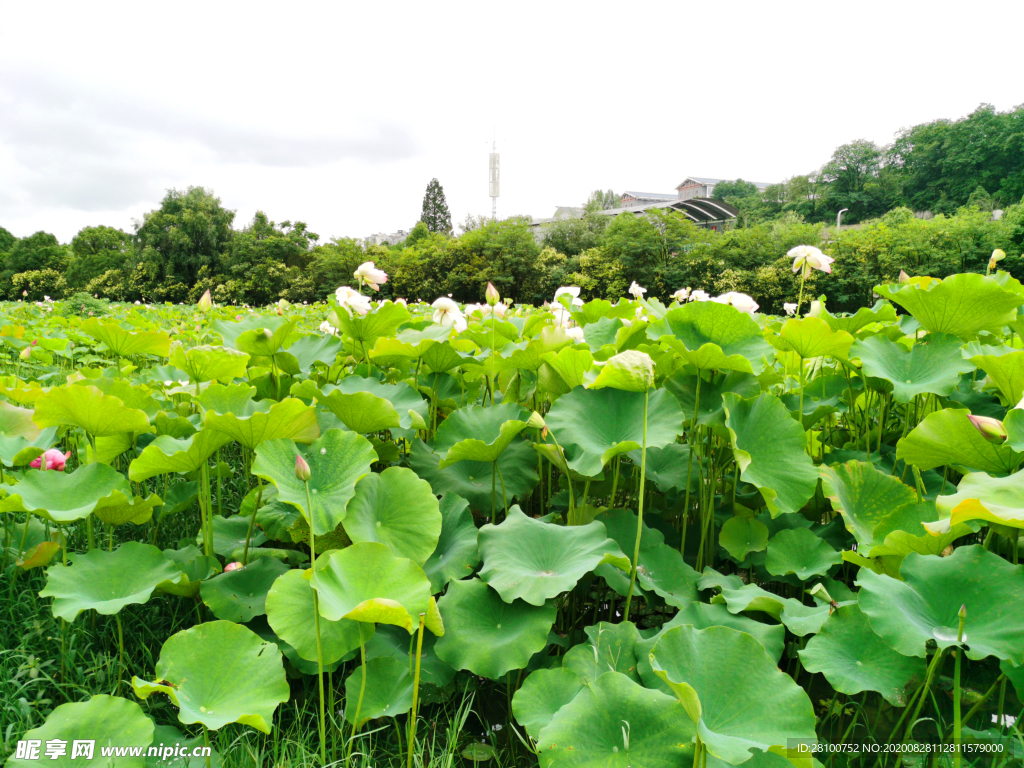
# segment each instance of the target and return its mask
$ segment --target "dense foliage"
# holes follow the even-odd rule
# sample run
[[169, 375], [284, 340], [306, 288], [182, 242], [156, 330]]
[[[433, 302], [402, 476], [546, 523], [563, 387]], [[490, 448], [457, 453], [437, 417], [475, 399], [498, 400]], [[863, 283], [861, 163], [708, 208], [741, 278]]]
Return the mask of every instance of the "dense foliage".
[[[579, 286], [559, 287], [547, 309], [511, 304], [489, 285], [482, 305], [465, 306], [443, 296], [430, 305], [378, 300], [343, 287], [325, 303], [253, 311], [224, 306], [103, 305], [104, 319], [83, 300], [5, 304], [0, 336], [7, 372], [0, 385], [5, 620], [0, 626], [0, 657], [5, 743], [97, 737], [99, 746], [213, 742], [211, 765], [448, 765], [485, 760], [508, 766], [810, 766], [792, 740], [834, 746], [820, 761], [896, 766], [901, 749], [923, 761], [940, 745], [950, 763], [1020, 765], [1024, 687], [1024, 565], [1018, 565], [1024, 503], [1019, 480], [1024, 457], [1024, 285], [1001, 271], [876, 284], [877, 303], [852, 315], [830, 312], [823, 301], [788, 307], [789, 319], [760, 314], [748, 295], [682, 291], [666, 304], [632, 283], [629, 299], [583, 301]], [[839, 262], [802, 244], [792, 250], [800, 292]], [[259, 223], [239, 260], [268, 240], [288, 254], [296, 228]], [[361, 263], [354, 276], [376, 298], [401, 278]], [[25, 768], [36, 761], [15, 755], [7, 766]]]

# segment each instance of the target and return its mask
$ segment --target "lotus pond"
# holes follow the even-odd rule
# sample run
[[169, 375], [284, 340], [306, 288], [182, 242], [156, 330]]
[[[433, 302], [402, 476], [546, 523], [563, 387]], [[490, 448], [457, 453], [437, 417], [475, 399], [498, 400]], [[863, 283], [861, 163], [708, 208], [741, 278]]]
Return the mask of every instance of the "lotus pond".
[[[3, 304], [0, 442], [4, 584], [0, 585], [0, 727], [8, 755], [19, 740], [94, 739], [99, 745], [212, 744], [211, 766], [385, 765], [694, 768], [860, 765], [1020, 765], [1024, 749], [1024, 566], [1017, 564], [1024, 517], [1024, 326], [1024, 286], [1003, 272], [876, 286], [879, 302], [852, 315], [832, 315], [823, 297], [789, 319], [764, 316], [738, 301], [577, 300], [570, 289], [545, 308], [375, 303], [345, 293], [329, 305], [240, 308], [114, 305], [103, 317], [80, 317], [46, 304]], [[142, 756], [114, 759], [118, 766], [186, 765]], [[64, 755], [51, 764], [85, 766], [91, 761]], [[796, 740], [822, 745], [816, 753], [793, 749]], [[39, 762], [11, 756], [12, 768]]]

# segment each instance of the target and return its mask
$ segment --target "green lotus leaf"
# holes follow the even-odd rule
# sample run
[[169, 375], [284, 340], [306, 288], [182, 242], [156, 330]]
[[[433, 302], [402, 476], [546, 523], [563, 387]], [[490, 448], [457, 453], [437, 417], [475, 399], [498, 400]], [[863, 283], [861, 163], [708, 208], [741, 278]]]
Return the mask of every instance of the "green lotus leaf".
[[[712, 604], [725, 604], [731, 613], [736, 614], [746, 611], [760, 611], [783, 623], [789, 631], [798, 636], [804, 636], [817, 633], [833, 609], [828, 601], [819, 602], [814, 605], [807, 605], [794, 598], [783, 598], [754, 584], [744, 584], [737, 575], [723, 576], [707, 566], [699, 583], [700, 589], [718, 588], [722, 591], [711, 600]], [[841, 593], [837, 582], [829, 582], [825, 580], [839, 607], [857, 602], [857, 595], [850, 592], [843, 584]]]
[[1017, 351], [1002, 355], [978, 355], [971, 357], [971, 362], [984, 371], [987, 376], [986, 387], [991, 387], [996, 389], [1005, 404], [1012, 407], [1019, 402], [1024, 394], [1024, 351]]
[[436, 654], [456, 670], [467, 670], [477, 675], [497, 680], [510, 670], [524, 668], [533, 655], [546, 647], [549, 633], [557, 614], [554, 602], [548, 602], [541, 606], [534, 606], [522, 601], [507, 603], [483, 581], [475, 579], [449, 582], [447, 591], [437, 604], [448, 630], [435, 646]]
[[146, 432], [150, 430], [148, 417], [142, 411], [126, 407], [118, 397], [104, 395], [97, 387], [70, 385], [52, 389], [37, 399], [35, 405], [34, 423], [40, 427], [63, 426], [80, 428], [94, 437], [108, 436], [126, 432]]
[[480, 556], [477, 542], [478, 533], [467, 501], [453, 493], [449, 492], [444, 494], [439, 503], [439, 510], [442, 518], [440, 535], [436, 547], [422, 568], [431, 582], [431, 591], [436, 594], [442, 590], [449, 581], [469, 577], [480, 562]]
[[433, 451], [442, 456], [439, 466], [442, 470], [460, 461], [494, 462], [519, 433], [524, 430], [531, 413], [517, 404], [509, 403], [490, 407], [470, 406], [456, 410], [436, 429]]
[[912, 680], [923, 680], [925, 669], [924, 659], [902, 655], [891, 648], [872, 630], [867, 617], [857, 605], [849, 605], [838, 609], [799, 653], [804, 668], [811, 672], [821, 672], [836, 691], [849, 695], [869, 691], [879, 692], [891, 705], [903, 707], [908, 703], [907, 689]]
[[420, 567], [409, 559], [396, 557], [387, 545], [374, 542], [355, 543], [342, 550], [332, 550], [317, 558], [310, 583], [319, 595], [320, 615], [333, 622], [346, 618], [357, 621], [393, 624], [402, 627], [411, 633], [418, 624], [420, 615], [427, 614], [430, 600], [429, 581]]
[[267, 594], [277, 579], [288, 571], [288, 566], [273, 558], [260, 558], [242, 568], [226, 572], [202, 582], [200, 593], [203, 601], [217, 618], [238, 623], [244, 623], [259, 615], [266, 613]]
[[0, 462], [9, 467], [20, 467], [28, 465], [36, 458], [41, 455], [56, 443], [57, 427], [49, 427], [37, 432], [37, 437], [31, 440], [19, 435], [0, 434]]
[[195, 546], [189, 545], [177, 550], [167, 549], [163, 551], [164, 556], [176, 567], [183, 576], [180, 580], [160, 582], [156, 588], [157, 592], [192, 598], [196, 597], [199, 593], [201, 582], [220, 572], [221, 568], [219, 561], [214, 556], [206, 556]]
[[110, 495], [100, 499], [93, 510], [93, 514], [101, 521], [109, 525], [118, 526], [131, 522], [136, 525], [141, 525], [149, 521], [152, 517], [154, 508], [162, 505], [163, 501], [158, 495], [152, 494], [146, 498], [123, 493], [115, 489]]
[[1024, 301], [1021, 284], [1003, 271], [996, 275], [988, 276], [967, 273], [952, 275], [940, 281], [933, 281], [925, 285], [918, 283], [903, 285], [881, 285], [874, 288], [875, 293], [903, 307], [929, 332], [954, 335], [966, 340], [976, 338], [980, 331], [998, 332], [1017, 317], [1016, 310]]
[[647, 331], [648, 338], [666, 343], [679, 352], [686, 362], [701, 370], [736, 370], [754, 373], [753, 362], [760, 368], [764, 359], [772, 359], [772, 347], [765, 341], [762, 331], [752, 317], [728, 305], [714, 302], [693, 302], [668, 311], [664, 317], [651, 324]]
[[781, 349], [794, 352], [802, 358], [830, 357], [846, 359], [855, 340], [848, 332], [840, 330], [834, 330], [824, 321], [816, 317], [788, 318], [775, 340]]
[[650, 652], [649, 659], [654, 672], [670, 686], [697, 727], [697, 733], [711, 754], [734, 765], [746, 762], [754, 748], [766, 751], [771, 747], [786, 746], [788, 739], [815, 739], [815, 716], [811, 702], [806, 693], [790, 677], [780, 670], [761, 644], [751, 635], [726, 627], [711, 627], [702, 631], [690, 625], [681, 625], [665, 632]]
[[612, 671], [622, 673], [637, 682], [641, 682], [637, 670], [637, 657], [634, 649], [640, 638], [640, 633], [632, 622], [624, 621], [615, 625], [603, 622], [585, 629], [589, 641], [573, 646], [563, 657], [562, 666], [575, 672], [584, 684], [592, 684], [603, 674]]
[[364, 353], [373, 347], [378, 338], [392, 336], [401, 324], [407, 322], [410, 318], [409, 312], [404, 306], [394, 304], [389, 299], [373, 311], [363, 316], [353, 315], [344, 307], [336, 307], [333, 313], [336, 323], [334, 323], [345, 336], [352, 339]]
[[[412, 707], [414, 682], [407, 663], [391, 657], [380, 657], [367, 660], [365, 666], [361, 665], [354, 670], [345, 681], [345, 719], [358, 728], [369, 720], [381, 717], [396, 717], [410, 711]], [[366, 681], [360, 706], [359, 699], [365, 673]], [[358, 722], [356, 716], [357, 705], [359, 709]]]
[[1019, 458], [1018, 454], [1006, 446], [990, 442], [969, 422], [967, 410], [949, 408], [931, 413], [897, 443], [896, 458], [915, 465], [922, 471], [945, 465], [951, 465], [994, 474], [1005, 475], [1013, 471]]
[[332, 336], [314, 334], [301, 337], [288, 346], [288, 351], [295, 359], [300, 371], [305, 374], [309, 373], [315, 363], [320, 362], [328, 366], [332, 366], [343, 346], [342, 341]]
[[322, 395], [316, 398], [350, 430], [362, 434], [368, 434], [400, 427], [400, 416], [390, 402], [369, 392], [359, 392], [347, 394], [335, 390], [326, 395]]
[[[202, 735], [197, 735], [192, 738], [187, 738], [175, 726], [161, 725], [155, 727], [151, 748], [168, 749], [178, 745], [184, 748], [179, 756], [171, 755], [164, 757], [159, 753], [152, 755], [146, 754], [146, 768], [205, 768], [205, 758], [196, 758], [191, 756], [191, 750], [206, 745]], [[212, 748], [210, 756], [211, 768], [223, 768], [223, 757], [216, 748]]]
[[538, 748], [541, 768], [636, 768], [676, 768], [693, 762], [693, 738], [696, 732], [681, 704], [669, 695], [644, 688], [620, 673], [608, 672], [590, 685], [582, 688], [572, 701], [561, 707], [540, 732]]
[[144, 699], [157, 692], [165, 693], [179, 709], [178, 719], [185, 724], [200, 722], [214, 731], [232, 722], [250, 726], [265, 733], [270, 734], [275, 708], [289, 699], [290, 693], [284, 670], [281, 651], [273, 644], [264, 641], [248, 628], [226, 621], [213, 621], [173, 634], [163, 645], [155, 668], [156, 682], [150, 682], [134, 677], [132, 683], [136, 695]]
[[134, 542], [127, 542], [112, 552], [96, 549], [84, 554], [68, 554], [69, 565], [55, 564], [46, 569], [47, 581], [45, 588], [39, 592], [39, 597], [54, 597], [52, 608], [54, 616], [73, 622], [81, 611], [92, 609], [103, 615], [113, 615], [126, 605], [146, 603], [159, 583], [166, 581], [179, 582], [183, 574], [155, 546]]
[[570, 703], [583, 688], [585, 684], [572, 669], [565, 668], [538, 669], [529, 675], [521, 686], [515, 693], [512, 700], [512, 710], [516, 719], [536, 742], [541, 739], [541, 731], [549, 724], [556, 713], [564, 706]]
[[[584, 476], [596, 476], [613, 457], [642, 447], [643, 439], [644, 394], [613, 389], [585, 389], [581, 387], [559, 398], [545, 418], [549, 427], [564, 450], [571, 469]], [[647, 446], [659, 448], [674, 442], [683, 431], [684, 417], [677, 400], [665, 390], [658, 390], [647, 395]]]
[[962, 342], [956, 337], [943, 334], [930, 334], [921, 342], [914, 343], [909, 349], [880, 335], [857, 341], [850, 351], [850, 356], [861, 360], [863, 373], [868, 376], [883, 379], [893, 384], [893, 396], [899, 403], [910, 403], [916, 395], [931, 393], [945, 397], [952, 393], [959, 383], [960, 374], [975, 370], [975, 364], [964, 359], [961, 354]]
[[634, 651], [637, 661], [637, 669], [643, 683], [648, 687], [670, 693], [670, 689], [665, 682], [654, 673], [649, 660], [650, 652], [663, 634], [677, 626], [689, 625], [697, 629], [706, 629], [713, 626], [728, 627], [751, 635], [760, 643], [771, 658], [778, 664], [782, 657], [785, 647], [785, 627], [780, 624], [767, 624], [743, 615], [733, 615], [723, 604], [711, 604], [692, 602], [683, 608], [654, 635], [638, 641], [635, 646]]
[[958, 645], [958, 611], [966, 605], [967, 616], [963, 640], [968, 658], [981, 659], [991, 655], [1019, 664], [1024, 663], [1024, 646], [1020, 642], [1024, 612], [1024, 566], [1014, 566], [979, 545], [959, 547], [948, 557], [923, 556], [913, 553], [906, 556], [900, 567], [902, 581], [864, 569], [859, 571], [857, 583], [860, 587], [860, 606], [869, 619], [873, 630], [891, 647], [903, 655], [925, 657], [927, 641], [934, 640], [940, 649]]
[[170, 485], [163, 500], [163, 505], [159, 512], [158, 519], [160, 520], [183, 512], [190, 508], [197, 500], [199, 485], [197, 481], [185, 481]]
[[936, 501], [936, 507], [941, 519], [933, 523], [925, 523], [924, 528], [936, 535], [950, 532], [953, 526], [971, 520], [984, 520], [990, 523], [1024, 529], [1024, 489], [1016, 475], [1005, 477], [993, 477], [982, 471], [965, 475], [953, 495], [939, 497]]
[[401, 428], [406, 429], [413, 428], [417, 422], [417, 415], [424, 423], [429, 417], [429, 405], [414, 388], [403, 382], [385, 383], [372, 378], [351, 375], [345, 377], [336, 385], [327, 385], [322, 389], [325, 396], [337, 390], [344, 394], [368, 393], [388, 401], [399, 415]]
[[116, 323], [105, 323], [96, 318], [91, 318], [82, 323], [81, 330], [105, 345], [112, 352], [120, 357], [129, 357], [133, 355], [150, 355], [158, 357], [168, 357], [170, 344], [170, 336], [163, 331], [155, 330], [135, 332], [130, 332]]
[[[689, 463], [690, 447], [679, 443], [671, 443], [659, 448], [649, 448], [646, 455], [645, 476], [648, 483], [653, 483], [662, 493], [685, 492], [688, 482], [695, 494], [699, 486], [699, 465]], [[632, 450], [627, 455], [636, 467], [640, 467], [643, 458], [641, 450]]]
[[699, 402], [697, 398], [697, 375], [682, 369], [665, 379], [665, 388], [674, 395], [679, 402], [686, 420], [691, 421], [696, 410], [698, 424], [724, 424], [723, 393], [732, 392], [744, 398], [754, 397], [760, 393], [760, 384], [756, 376], [742, 371], [729, 371], [715, 377], [710, 381], [701, 376]]
[[818, 475], [811, 459], [805, 451], [806, 439], [802, 426], [793, 420], [785, 406], [777, 397], [766, 393], [746, 400], [733, 393], [724, 393], [723, 400], [733, 454], [740, 468], [742, 480], [752, 484], [759, 489], [772, 516], [799, 511], [815, 492]]
[[896, 509], [882, 520], [873, 533], [875, 540], [882, 542], [871, 548], [869, 555], [879, 561], [886, 574], [899, 579], [899, 566], [903, 557], [913, 552], [923, 555], [940, 555], [954, 540], [977, 531], [978, 524], [973, 522], [955, 524], [950, 527], [942, 524], [942, 532], [935, 533], [927, 529], [940, 522], [940, 515], [934, 502], [926, 501], [920, 504], [907, 505]]
[[832, 314], [822, 305], [819, 317], [827, 323], [831, 329], [838, 331], [842, 330], [848, 333], [853, 334], [874, 323], [896, 322], [897, 318], [894, 306], [882, 300], [878, 300], [873, 307], [860, 307], [854, 315]]
[[[309, 497], [308, 503], [305, 484], [295, 477], [295, 457], [300, 453], [293, 440], [281, 439], [264, 441], [256, 450], [256, 458], [252, 465], [252, 472], [277, 486], [279, 499], [300, 509], [312, 526], [315, 535], [331, 534], [345, 518], [347, 505], [354, 495], [356, 482], [369, 473], [376, 456], [371, 443], [359, 434], [338, 430], [327, 430], [306, 451], [305, 458], [310, 468]], [[311, 502], [312, 509], [306, 509]]]
[[[212, 521], [213, 533], [213, 549], [215, 553], [225, 558], [231, 558], [235, 551], [244, 547], [246, 537], [249, 531], [249, 519], [238, 515], [227, 517], [215, 514]], [[253, 558], [253, 549], [266, 542], [267, 538], [260, 530], [254, 529], [249, 543], [250, 549], [250, 558]], [[203, 544], [203, 533], [201, 530], [196, 537], [196, 544]]]
[[[220, 402], [214, 397], [219, 394], [218, 389], [226, 389], [225, 385], [214, 384], [209, 387], [198, 400], [206, 410], [205, 423], [208, 428], [226, 434], [246, 448], [253, 450], [262, 442], [272, 439], [292, 439], [301, 443], [310, 443], [320, 435], [315, 409], [296, 398], [286, 398], [278, 402], [268, 400], [254, 401], [249, 398], [240, 403]], [[256, 388], [243, 385], [228, 385], [249, 393], [255, 394]]]
[[1016, 692], [1019, 700], [1024, 698], [1024, 666], [1019, 665], [1015, 666], [1005, 660], [1000, 663], [1000, 670], [1012, 684]]
[[156, 475], [168, 473], [191, 473], [205, 465], [211, 456], [231, 439], [229, 435], [210, 429], [204, 429], [189, 437], [178, 439], [165, 435], [157, 436], [129, 466], [129, 478], [135, 482], [140, 482]]
[[595, 379], [590, 385], [591, 389], [613, 388], [617, 390], [638, 393], [645, 393], [654, 386], [654, 364], [652, 359], [648, 354], [635, 350], [628, 350], [611, 357], [601, 366]]
[[258, 317], [264, 327], [252, 328], [243, 331], [236, 336], [232, 345], [237, 350], [248, 354], [254, 357], [273, 357], [285, 346], [285, 342], [288, 336], [294, 329], [297, 322], [297, 318], [288, 319], [283, 316], [276, 316], [271, 315]]
[[103, 394], [116, 397], [127, 407], [143, 411], [149, 419], [154, 418], [160, 410], [161, 405], [154, 397], [148, 388], [132, 385], [124, 380], [101, 378], [92, 379], [81, 379], [72, 383], [81, 386], [93, 386], [100, 390]]
[[353, 542], [379, 542], [385, 544], [399, 557], [406, 557], [422, 567], [436, 547], [443, 523], [437, 499], [433, 494], [430, 484], [418, 478], [414, 471], [401, 467], [389, 467], [379, 474], [372, 473], [365, 476], [356, 484], [354, 497], [350, 499], [343, 527]]
[[0, 489], [9, 494], [0, 501], [0, 512], [29, 512], [57, 523], [66, 523], [85, 518], [95, 509], [98, 502], [116, 491], [130, 492], [128, 485], [121, 474], [105, 464], [87, 464], [70, 473], [51, 470], [28, 470], [17, 485], [0, 484]]
[[[397, 659], [414, 671], [417, 639], [395, 625], [381, 625], [373, 635], [366, 642], [365, 650], [367, 659], [389, 657]], [[420, 657], [421, 671], [421, 682], [442, 688], [451, 683], [456, 673], [454, 669], [437, 657], [435, 650], [437, 637], [431, 633], [425, 633]], [[364, 625], [364, 637], [368, 637], [369, 628]]]
[[[22, 739], [40, 742], [39, 758], [35, 759], [11, 757], [6, 762], [7, 768], [31, 768], [40, 764], [42, 759], [55, 768], [86, 768], [100, 761], [102, 750], [108, 747], [142, 747], [140, 755], [102, 759], [110, 765], [116, 765], [120, 768], [142, 768], [146, 765], [145, 750], [153, 741], [154, 724], [137, 703], [123, 698], [100, 694], [91, 697], [88, 701], [61, 704], [52, 711], [41, 726], [25, 733]], [[64, 755], [54, 759], [45, 757], [46, 743], [52, 740], [65, 741]], [[75, 741], [86, 739], [93, 743], [89, 758], [81, 754], [73, 758]]]
[[[266, 614], [270, 626], [279, 637], [293, 647], [300, 657], [309, 661], [317, 662], [317, 639], [314, 612], [314, 591], [301, 570], [289, 570], [275, 580], [266, 596]], [[332, 621], [321, 617], [319, 623], [322, 656], [324, 664], [332, 664], [360, 646], [360, 623], [347, 619]], [[364, 643], [373, 636], [373, 625], [365, 625], [362, 630]]]
[[33, 421], [34, 411], [30, 409], [20, 408], [8, 402], [0, 402], [0, 433], [9, 437], [21, 437], [31, 441], [39, 437], [43, 431]]
[[611, 563], [627, 573], [630, 569], [630, 562], [616, 542], [608, 538], [604, 524], [596, 521], [583, 526], [560, 526], [529, 518], [517, 507], [513, 507], [500, 525], [485, 524], [479, 531], [479, 550], [484, 562], [479, 576], [499, 593], [504, 601], [511, 602], [518, 598], [536, 606], [544, 605], [545, 601], [573, 588], [584, 575], [604, 563]]
[[583, 384], [587, 373], [592, 368], [594, 359], [589, 350], [570, 347], [566, 347], [556, 352], [547, 352], [541, 355], [542, 364], [538, 370], [539, 387], [558, 396], [564, 394]]
[[[414, 443], [409, 458], [410, 467], [422, 478], [428, 481], [436, 495], [454, 493], [466, 499], [474, 510], [489, 513], [492, 507], [492, 467], [496, 466], [501, 475], [509, 502], [530, 492], [538, 484], [537, 459], [532, 444], [524, 441], [514, 442], [499, 456], [496, 463], [464, 460], [440, 469], [441, 456], [432, 452], [421, 440]], [[495, 478], [495, 494], [496, 504], [502, 504], [502, 490], [501, 481]]]
[[768, 528], [761, 522], [755, 519], [745, 517], [735, 516], [726, 521], [721, 528], [719, 539], [719, 544], [734, 558], [740, 562], [744, 561], [749, 553], [762, 551], [766, 548], [769, 538]]
[[832, 567], [842, 562], [842, 556], [827, 543], [808, 529], [800, 529], [782, 530], [768, 541], [765, 562], [765, 567], [769, 573], [778, 576], [794, 574], [802, 581], [827, 574]]
[[170, 365], [188, 374], [191, 379], [198, 383], [216, 380], [223, 382], [229, 382], [236, 378], [241, 378], [245, 376], [250, 355], [226, 347], [210, 346], [200, 346], [185, 350], [179, 342], [174, 342], [170, 347], [169, 361]]
[[885, 517], [905, 505], [917, 503], [916, 492], [888, 473], [882, 472], [866, 462], [852, 460], [833, 467], [824, 466], [820, 469], [824, 494], [831, 500], [833, 509], [842, 515], [845, 526], [855, 538], [862, 554], [882, 541], [875, 538], [875, 531]]

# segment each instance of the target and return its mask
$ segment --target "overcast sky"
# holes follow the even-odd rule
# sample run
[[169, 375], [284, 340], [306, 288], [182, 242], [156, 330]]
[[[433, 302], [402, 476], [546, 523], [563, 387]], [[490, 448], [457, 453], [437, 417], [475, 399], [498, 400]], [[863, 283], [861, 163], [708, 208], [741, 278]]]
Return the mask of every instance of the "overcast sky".
[[132, 220], [158, 205], [166, 188], [199, 185], [213, 189], [241, 227], [260, 208], [275, 220], [304, 220], [324, 238], [408, 229], [418, 220], [424, 188], [433, 176], [441, 180], [455, 223], [469, 214], [488, 214], [487, 157], [496, 130], [503, 174], [498, 213], [551, 217], [556, 205], [578, 205], [593, 188], [670, 192], [688, 175], [772, 182], [822, 166], [837, 145], [860, 137], [887, 144], [901, 126], [966, 114], [985, 101], [1004, 111], [1024, 101], [1018, 40], [1024, 9], [1020, 0], [969, 5], [935, 2], [734, 2], [698, 3], [443, 2], [47, 3], [0, 0], [0, 224], [21, 237], [43, 228], [67, 242], [84, 225], [106, 224], [131, 230]]

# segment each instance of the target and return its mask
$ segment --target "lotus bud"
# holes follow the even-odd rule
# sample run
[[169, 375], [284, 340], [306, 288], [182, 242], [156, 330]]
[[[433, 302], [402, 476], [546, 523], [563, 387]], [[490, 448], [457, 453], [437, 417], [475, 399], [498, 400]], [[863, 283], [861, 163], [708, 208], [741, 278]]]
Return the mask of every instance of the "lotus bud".
[[301, 455], [297, 454], [295, 462], [295, 477], [304, 482], [308, 482], [311, 477], [311, 471], [309, 465]]
[[988, 440], [995, 443], [1004, 443], [1007, 437], [1007, 433], [1002, 421], [994, 418], [970, 414], [969, 413], [968, 418], [974, 427]]
[[1001, 249], [996, 248], [992, 253], [990, 259], [991, 263], [995, 264], [1001, 261], [1006, 258], [1005, 252]]
[[819, 597], [831, 603], [833, 602], [833, 599], [823, 584], [819, 583], [809, 590], [809, 594], [815, 597]]
[[910, 280], [910, 276], [903, 270], [901, 270], [899, 275], [898, 282], [901, 284], [909, 284]]
[[529, 418], [527, 424], [527, 428], [534, 429], [543, 429], [546, 427], [546, 423], [543, 418], [538, 412], [534, 411]]
[[488, 283], [485, 295], [487, 304], [493, 307], [500, 301], [500, 296], [497, 290], [490, 281]]
[[224, 572], [228, 572], [236, 570], [240, 570], [244, 568], [243, 563], [236, 561], [226, 564], [224, 567]]
[[950, 544], [940, 553], [940, 557], [947, 557], [953, 554], [954, 548], [952, 544]]
[[264, 328], [263, 331], [264, 335], [267, 340], [269, 340], [273, 338], [273, 333], [270, 329]]
[[198, 306], [199, 310], [205, 313], [212, 307], [212, 297], [209, 289], [207, 289], [199, 301]]
[[958, 613], [958, 617], [961, 621], [965, 620], [967, 616], [967, 612], [966, 605], [963, 603]]
[[25, 347], [19, 355], [19, 358], [24, 361], [25, 360], [29, 360], [31, 356], [31, 351], [32, 353], [31, 347]]

